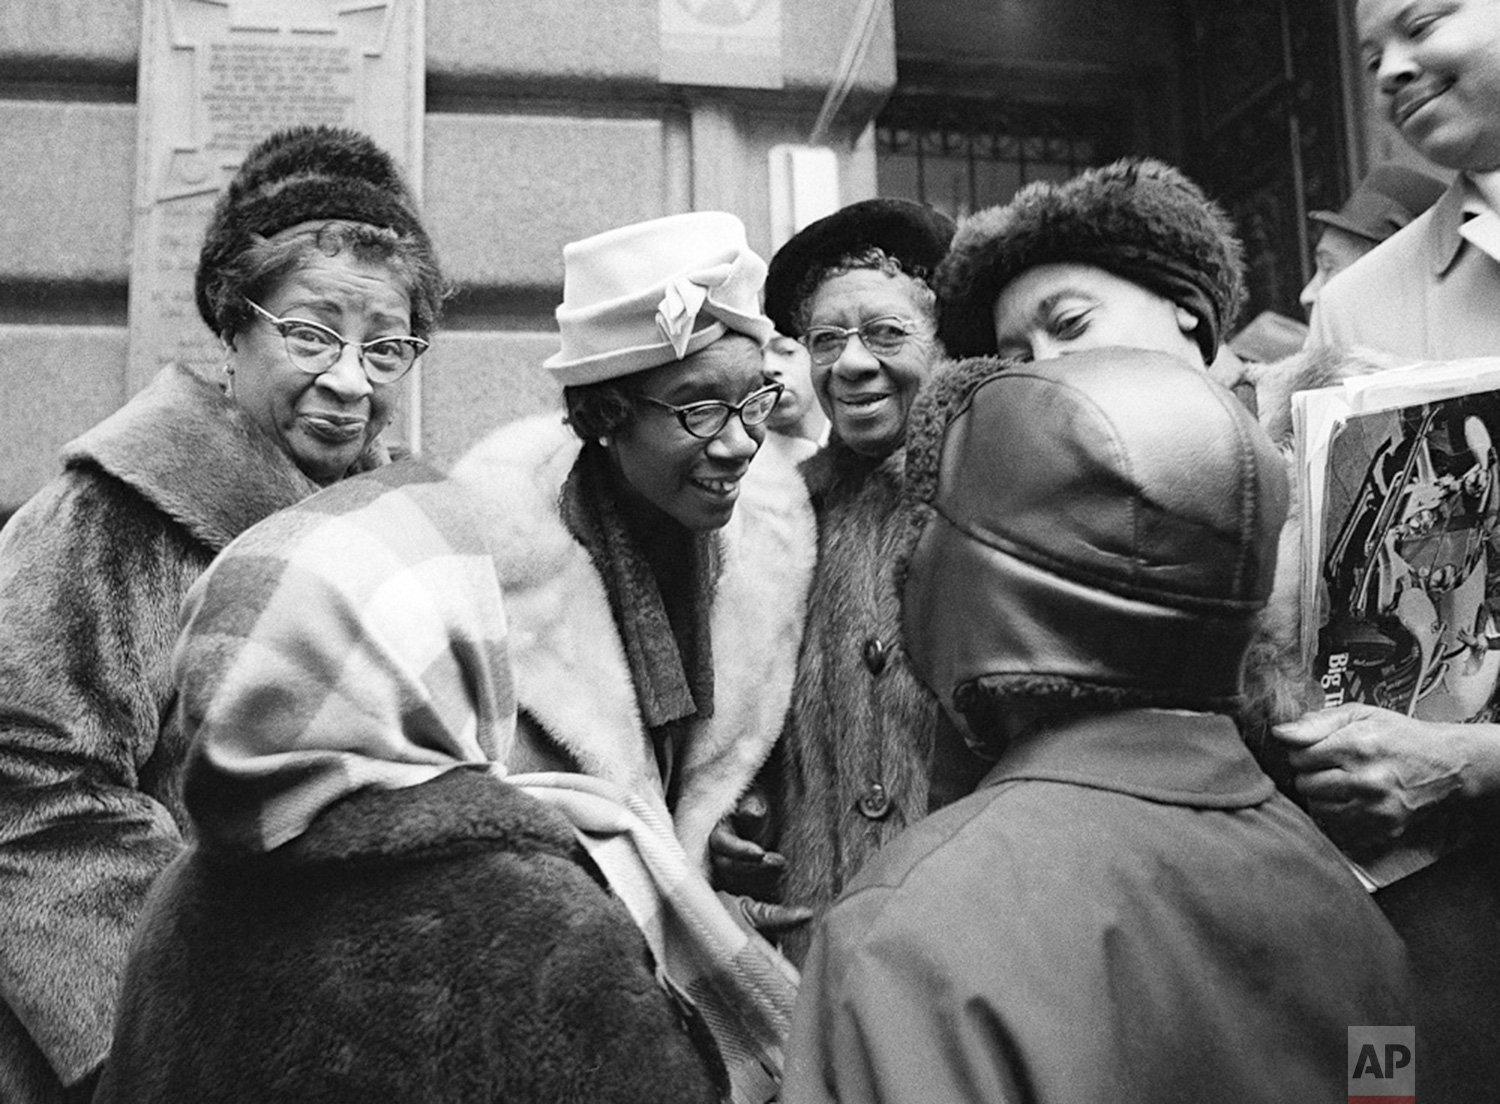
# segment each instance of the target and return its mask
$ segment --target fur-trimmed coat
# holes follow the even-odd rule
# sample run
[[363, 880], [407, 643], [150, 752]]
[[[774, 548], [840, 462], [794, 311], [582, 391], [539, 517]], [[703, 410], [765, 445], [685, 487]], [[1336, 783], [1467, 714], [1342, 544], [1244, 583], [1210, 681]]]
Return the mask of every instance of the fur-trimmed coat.
[[179, 774], [185, 750], [173, 720], [169, 663], [182, 596], [216, 553], [248, 526], [318, 489], [217, 387], [170, 366], [127, 405], [65, 448], [63, 473], [18, 511], [0, 535], [0, 931], [0, 1098], [11, 1104], [61, 1101], [64, 1087], [84, 1080], [104, 1057], [127, 944], [151, 881], [182, 848]]
[[[901, 539], [899, 520], [905, 452], [901, 449], [879, 462], [866, 459], [836, 441], [802, 465], [818, 519], [819, 553], [793, 699], [780, 757], [780, 793], [774, 801], [780, 821], [779, 849], [787, 858], [785, 900], [823, 912], [874, 852], [928, 812], [935, 753], [958, 743], [950, 732], [940, 729], [940, 706], [913, 671], [900, 640], [900, 602], [893, 575]], [[783, 950], [797, 962], [804, 955], [812, 925], [783, 937]], [[970, 760], [971, 785], [983, 772]]]
[[[582, 444], [555, 415], [525, 419], [503, 427], [474, 447], [451, 472], [486, 504], [511, 634], [511, 656], [522, 723], [518, 738], [532, 757], [515, 768], [578, 770], [665, 801], [663, 783], [601, 574], [562, 520], [558, 503]], [[680, 789], [671, 817], [687, 856], [707, 866], [707, 837], [753, 780], [777, 740], [788, 706], [816, 544], [812, 510], [797, 472], [778, 457], [762, 454], [749, 466], [732, 519], [721, 531], [720, 571], [709, 616], [714, 666], [714, 714], [695, 721], [682, 758]]]
[[247, 854], [199, 844], [164, 873], [151, 897], [126, 973], [115, 1045], [94, 1101], [100, 1104], [296, 1104], [305, 1101], [458, 1104], [664, 1101], [703, 1104], [723, 1098], [724, 1072], [711, 1039], [657, 984], [645, 942], [623, 906], [596, 882], [567, 821], [532, 797], [482, 771], [458, 768], [420, 786], [362, 789], [325, 810], [301, 837], [268, 853]]

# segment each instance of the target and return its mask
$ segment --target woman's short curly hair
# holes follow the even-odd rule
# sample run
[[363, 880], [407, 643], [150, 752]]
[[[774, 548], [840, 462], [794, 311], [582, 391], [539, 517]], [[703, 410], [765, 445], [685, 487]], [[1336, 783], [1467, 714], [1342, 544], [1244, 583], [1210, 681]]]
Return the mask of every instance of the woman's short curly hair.
[[1239, 696], [1196, 695], [1146, 687], [1115, 686], [1067, 676], [1018, 674], [981, 676], [954, 688], [953, 708], [964, 717], [972, 740], [977, 746], [998, 752], [1007, 738], [1006, 718], [1018, 712], [1056, 724], [1072, 717], [1137, 709], [1173, 709], [1232, 714], [1242, 702]]
[[793, 314], [797, 333], [804, 333], [811, 322], [811, 310], [814, 293], [826, 280], [858, 270], [878, 271], [892, 277], [904, 277], [913, 286], [913, 299], [926, 321], [935, 328], [937, 321], [937, 296], [924, 275], [908, 271], [901, 261], [878, 246], [870, 246], [845, 255], [829, 263], [808, 270], [798, 285], [794, 295], [795, 306]]
[[208, 300], [216, 318], [218, 333], [230, 341], [256, 318], [246, 300], [263, 301], [282, 281], [320, 255], [327, 257], [347, 254], [359, 262], [386, 267], [411, 304], [411, 330], [415, 336], [427, 338], [434, 332], [450, 287], [425, 244], [390, 229], [347, 220], [331, 220], [316, 227], [268, 238], [257, 236], [245, 248], [225, 261], [208, 290]]

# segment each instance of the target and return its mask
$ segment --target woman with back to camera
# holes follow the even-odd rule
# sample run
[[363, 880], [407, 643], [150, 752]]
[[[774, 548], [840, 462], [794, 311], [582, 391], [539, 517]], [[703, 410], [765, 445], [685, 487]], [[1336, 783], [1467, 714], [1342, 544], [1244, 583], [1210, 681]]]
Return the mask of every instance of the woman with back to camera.
[[184, 795], [195, 829], [193, 846], [158, 878], [132, 948], [111, 1052], [96, 1104], [336, 1104], [634, 1104], [640, 1100], [708, 1104], [721, 1100], [725, 1071], [711, 1040], [658, 985], [645, 942], [627, 912], [598, 882], [568, 821], [503, 777], [515, 719], [502, 597], [473, 501], [452, 481], [413, 461], [337, 485], [255, 526], [228, 548], [189, 592], [173, 667], [192, 744]]
[[197, 270], [199, 314], [224, 344], [223, 379], [206, 382], [182, 367], [166, 367], [139, 396], [65, 449], [64, 472], [17, 513], [0, 536], [0, 920], [0, 1097], [25, 1104], [86, 1096], [106, 1049], [127, 942], [151, 881], [183, 846], [180, 776], [187, 747], [173, 715], [169, 663], [181, 598], [212, 558], [245, 528], [324, 486], [388, 461], [379, 436], [394, 415], [406, 374], [428, 345], [447, 287], [413, 201], [392, 160], [361, 133], [324, 127], [279, 131], [250, 152], [212, 215]]

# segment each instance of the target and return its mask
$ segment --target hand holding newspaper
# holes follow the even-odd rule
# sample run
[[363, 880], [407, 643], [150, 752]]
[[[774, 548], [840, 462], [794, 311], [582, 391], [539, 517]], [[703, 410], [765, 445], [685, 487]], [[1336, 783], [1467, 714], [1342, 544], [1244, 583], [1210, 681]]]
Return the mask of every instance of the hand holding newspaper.
[[[1500, 357], [1477, 360], [1419, 364], [1344, 381], [1341, 385], [1298, 393], [1293, 401], [1297, 475], [1303, 512], [1301, 571], [1302, 656], [1322, 692], [1324, 709], [1358, 701], [1426, 722], [1490, 722], [1497, 716], [1500, 681]], [[1436, 817], [1415, 824], [1397, 845], [1355, 866], [1368, 888], [1383, 886], [1424, 867], [1463, 841], [1460, 833]]]

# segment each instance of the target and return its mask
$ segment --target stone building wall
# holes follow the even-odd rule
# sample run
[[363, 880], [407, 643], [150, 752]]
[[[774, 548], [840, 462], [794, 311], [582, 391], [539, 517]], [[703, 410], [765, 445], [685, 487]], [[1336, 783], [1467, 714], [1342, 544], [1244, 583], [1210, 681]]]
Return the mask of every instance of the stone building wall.
[[[744, 218], [756, 249], [772, 249], [768, 150], [777, 143], [806, 141], [860, 18], [874, 11], [874, 36], [828, 139], [839, 153], [842, 202], [875, 194], [874, 168], [866, 128], [896, 80], [890, 0], [781, 0], [783, 89], [769, 90], [667, 86], [659, 82], [658, 0], [427, 0], [423, 199], [428, 224], [446, 268], [462, 289], [424, 366], [420, 395], [421, 448], [430, 459], [446, 465], [490, 426], [558, 402], [539, 364], [556, 346], [551, 310], [561, 296], [563, 243], [627, 222], [694, 209], [728, 209]], [[141, 26], [140, 0], [13, 0], [0, 6], [0, 346], [0, 511], [24, 500], [55, 472], [58, 448], [127, 399], [127, 310], [137, 149], [137, 73]]]

